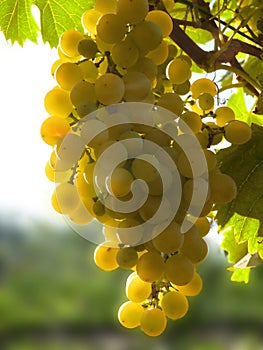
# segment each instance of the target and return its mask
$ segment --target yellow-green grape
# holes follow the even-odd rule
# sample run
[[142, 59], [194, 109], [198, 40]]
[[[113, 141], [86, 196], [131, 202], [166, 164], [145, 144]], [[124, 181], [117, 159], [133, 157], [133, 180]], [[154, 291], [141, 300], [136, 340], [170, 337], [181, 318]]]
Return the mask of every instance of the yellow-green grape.
[[141, 53], [147, 53], [151, 50], [155, 50], [162, 41], [162, 33], [160, 27], [156, 24], [152, 22], [148, 21], [139, 22], [136, 26], [129, 34], [136, 46], [137, 46]]
[[182, 100], [178, 94], [174, 93], [164, 93], [158, 100], [157, 105], [161, 107], [165, 108], [172, 112], [177, 116], [180, 116], [182, 113], [184, 108], [184, 104]]
[[216, 154], [211, 150], [205, 149], [204, 148], [203, 153], [206, 159], [206, 163], [208, 171], [210, 172], [214, 170], [216, 170], [215, 169], [217, 165], [217, 159]]
[[207, 254], [208, 250], [206, 242], [199, 236], [197, 231], [195, 227], [192, 227], [191, 229], [187, 231], [184, 235], [184, 241], [182, 246], [180, 250], [180, 252], [186, 256], [193, 264], [197, 264], [204, 260]]
[[180, 227], [180, 225], [175, 222], [172, 222], [171, 224], [158, 235], [152, 239], [153, 244], [154, 246], [157, 250], [166, 254], [174, 253], [180, 249], [182, 245], [184, 240], [184, 236], [181, 232]]
[[135, 178], [141, 179], [147, 182], [153, 181], [153, 180], [157, 178], [158, 174], [158, 171], [159, 163], [155, 157], [149, 154], [143, 154], [139, 156], [141, 157], [133, 160], [131, 169], [133, 174]]
[[97, 54], [98, 50], [96, 43], [91, 39], [84, 39], [80, 41], [78, 45], [78, 53], [87, 59], [95, 58], [96, 54]]
[[161, 146], [165, 147], [170, 145], [171, 141], [171, 140], [170, 136], [163, 132], [159, 129], [155, 128], [150, 128], [149, 132], [148, 132], [144, 135], [144, 139], [151, 141]]
[[204, 156], [202, 151], [198, 149], [192, 148], [188, 150], [188, 155], [186, 155], [183, 151], [179, 154], [177, 163], [178, 169], [182, 175], [188, 178], [195, 178], [200, 176], [206, 172], [207, 168], [204, 163], [199, 160], [202, 160]]
[[169, 80], [172, 84], [181, 84], [190, 79], [191, 75], [191, 71], [190, 66], [187, 61], [179, 57], [178, 57], [169, 62], [166, 68], [166, 75]]
[[169, 291], [168, 293], [164, 294], [161, 300], [161, 306], [163, 310], [163, 311], [167, 317], [173, 320], [179, 319], [185, 316], [189, 308], [188, 300], [187, 300], [186, 296], [177, 291]]
[[132, 301], [138, 303], [145, 301], [150, 295], [152, 290], [151, 283], [147, 282], [144, 281], [140, 279], [136, 272], [135, 272], [129, 276], [126, 282], [126, 286], [125, 290], [127, 298]]
[[166, 60], [168, 56], [169, 51], [168, 49], [168, 45], [166, 41], [162, 40], [162, 42], [153, 50], [149, 51], [149, 53], [145, 56], [151, 59], [156, 65], [160, 65], [164, 63]]
[[128, 68], [128, 71], [139, 72], [140, 72], [146, 75], [150, 81], [152, 81], [156, 78], [157, 74], [157, 67], [155, 63], [149, 58], [145, 57], [140, 57], [136, 64], [131, 67]]
[[138, 254], [134, 247], [125, 247], [124, 248], [120, 248], [120, 249], [117, 254], [116, 259], [119, 266], [120, 267], [124, 269], [130, 269], [134, 267], [138, 261]]
[[151, 88], [151, 84], [150, 80], [146, 77], [146, 75], [140, 72], [127, 72], [127, 74], [123, 76], [123, 81], [125, 88], [124, 97], [125, 101], [130, 102], [134, 102], [143, 100], [148, 94]]
[[106, 242], [101, 244], [97, 246], [94, 252], [94, 261], [97, 266], [101, 269], [105, 271], [110, 271], [114, 270], [118, 268], [118, 264], [116, 258], [119, 248], [109, 246], [109, 243]]
[[197, 229], [199, 236], [202, 237], [206, 236], [209, 233], [210, 229], [210, 223], [207, 217], [199, 217], [201, 218], [197, 218], [197, 219], [194, 224], [194, 225]]
[[62, 51], [66, 56], [73, 57], [79, 56], [78, 47], [79, 42], [84, 39], [84, 35], [80, 32], [76, 30], [67, 30], [60, 36], [59, 41], [59, 45]]
[[178, 58], [185, 60], [189, 65], [191, 67], [192, 66], [192, 62], [191, 58], [187, 55], [183, 54], [181, 54]]
[[53, 146], [57, 143], [58, 139], [64, 136], [69, 132], [70, 128], [70, 126], [67, 120], [61, 118], [56, 116], [52, 116], [44, 120], [44, 121], [41, 126], [41, 130], [40, 131], [42, 139], [48, 144], [52, 146]]
[[104, 204], [99, 200], [96, 200], [93, 205], [93, 206], [92, 210], [95, 216], [99, 221], [100, 219], [100, 217], [105, 215], [105, 213], [106, 213]]
[[61, 213], [65, 214], [69, 214], [76, 209], [80, 201], [77, 189], [74, 185], [68, 182], [64, 182], [64, 183], [59, 184], [55, 189], [52, 196], [52, 205], [53, 203], [53, 198], [56, 197], [57, 203], [59, 207]]
[[60, 65], [55, 72], [55, 78], [57, 82], [61, 87], [62, 88], [66, 90], [71, 90], [74, 85], [83, 79], [83, 75], [82, 71], [79, 66], [74, 63], [70, 62], [65, 62]]
[[164, 312], [161, 309], [157, 308], [149, 308], [145, 309], [144, 310], [140, 321], [141, 329], [146, 335], [151, 336], [158, 336], [162, 334], [165, 331], [167, 323], [167, 319]]
[[59, 66], [66, 61], [63, 60], [65, 59], [60, 59], [62, 58], [58, 59], [55, 61], [53, 63], [51, 67], [51, 75], [54, 77], [55, 72], [58, 67]]
[[206, 192], [208, 197], [208, 188], [209, 186], [207, 181], [201, 177], [198, 177], [193, 180], [194, 179], [188, 179], [183, 185], [183, 197], [185, 201], [188, 205], [189, 205], [191, 201], [191, 205], [198, 206], [198, 205], [200, 201], [200, 196], [202, 199], [202, 197]]
[[203, 93], [208, 93], [212, 96], [214, 97], [217, 93], [217, 88], [215, 83], [209, 79], [205, 78], [200, 78], [193, 82], [193, 83], [190, 88], [191, 93], [193, 98], [196, 99]]
[[148, 12], [149, 8], [148, 0], [118, 0], [117, 5], [117, 13], [124, 19], [126, 23], [132, 24], [136, 24], [142, 21], [146, 16]]
[[162, 0], [163, 4], [168, 12], [171, 12], [174, 8], [174, 4], [175, 6], [174, 0], [163, 0], [163, 2]]
[[72, 87], [70, 94], [70, 98], [73, 105], [77, 107], [78, 106], [88, 101], [94, 103], [96, 102], [95, 88], [94, 84], [91, 83], [86, 81], [81, 81]]
[[145, 19], [149, 21], [151, 21], [155, 23], [161, 28], [163, 37], [166, 37], [170, 35], [173, 29], [173, 22], [169, 14], [164, 11], [158, 10], [149, 11]]
[[144, 311], [144, 308], [139, 303], [135, 303], [131, 301], [127, 301], [121, 305], [118, 311], [118, 319], [120, 323], [120, 324], [126, 328], [135, 328], [139, 326], [142, 315]]
[[[140, 226], [141, 222], [131, 216], [129, 217], [128, 217], [124, 220], [120, 222], [119, 223], [117, 231], [117, 235], [119, 239], [119, 241], [123, 244], [133, 246], [137, 245], [142, 239], [143, 237], [143, 228]], [[119, 230], [122, 229], [126, 229], [124, 228], [129, 228], [129, 230]]]
[[50, 161], [49, 160], [46, 164], [45, 169], [45, 174], [46, 176], [50, 181], [60, 183], [69, 181], [72, 175], [72, 171], [71, 170], [63, 171], [55, 171], [55, 170], [50, 163]]
[[138, 275], [143, 281], [148, 282], [153, 282], [157, 280], [163, 275], [165, 267], [165, 264], [162, 257], [159, 253], [155, 252], [147, 252], [140, 256], [140, 257], [136, 266], [136, 271]]
[[121, 101], [124, 95], [125, 89], [124, 83], [122, 79], [118, 76], [112, 73], [106, 73], [98, 78], [95, 83], [95, 91], [97, 98], [101, 103], [105, 105], [109, 105], [117, 103]]
[[102, 15], [100, 12], [94, 9], [90, 9], [86, 11], [85, 11], [82, 16], [82, 24], [85, 29], [92, 35], [95, 35], [96, 33], [96, 26], [99, 19]]
[[178, 51], [177, 47], [173, 44], [169, 44], [168, 46], [169, 54], [168, 56], [170, 60], [169, 61], [172, 59], [173, 59], [177, 56], [178, 52]]
[[[169, 219], [172, 215], [170, 202], [164, 196], [161, 210], [160, 207], [162, 200], [162, 196], [153, 195], [149, 195], [147, 199], [144, 204], [143, 204], [139, 210], [139, 215], [144, 221], [153, 220], [151, 221], [157, 224], [164, 221]], [[158, 209], [160, 209], [158, 213], [156, 213]], [[155, 215], [155, 218], [152, 217]]]
[[95, 0], [94, 8], [97, 12], [98, 11], [103, 14], [110, 13], [114, 13], [116, 12], [117, 0], [112, 0], [108, 1], [102, 0]]
[[247, 142], [251, 139], [252, 133], [251, 127], [246, 123], [242, 121], [236, 120], [234, 120], [230, 122], [225, 126], [225, 139], [231, 143], [234, 144], [238, 145], [243, 144]]
[[174, 84], [173, 87], [175, 92], [179, 95], [185, 95], [190, 92], [190, 87], [191, 85], [189, 80], [187, 80], [184, 83], [180, 84]]
[[109, 13], [111, 14], [106, 14], [101, 17], [100, 18], [97, 23], [96, 30], [97, 28], [97, 33], [101, 39], [107, 43], [112, 44], [116, 43], [122, 40], [127, 31], [126, 24], [121, 15], [115, 14]]
[[181, 253], [177, 253], [177, 254], [171, 256], [166, 260], [165, 265], [165, 275], [168, 280], [177, 285], [184, 285], [190, 282], [193, 277], [194, 273], [194, 266], [190, 259]]
[[112, 55], [112, 58], [116, 65], [121, 67], [124, 68], [128, 68], [134, 65], [137, 61], [139, 57], [139, 51], [132, 40], [128, 38], [126, 38], [126, 39], [117, 43], [113, 46], [111, 51]]
[[86, 60], [84, 60], [79, 63], [79, 66], [83, 73], [83, 77], [86, 81], [94, 84], [98, 76], [98, 69], [93, 62]]
[[221, 129], [220, 131], [218, 125], [213, 122], [207, 122], [205, 123], [206, 127], [207, 128], [203, 129], [203, 135], [204, 133], [209, 141], [208, 145], [215, 145], [221, 142], [223, 138], [223, 133]]
[[44, 106], [47, 112], [51, 115], [55, 115], [62, 118], [66, 118], [72, 111], [73, 107], [70, 100], [69, 94], [70, 93], [58, 87], [55, 87], [46, 94], [44, 100]]
[[125, 196], [129, 193], [131, 189], [131, 185], [134, 179], [132, 175], [129, 171], [124, 168], [115, 168], [110, 176], [106, 179], [108, 189], [110, 193], [117, 197], [121, 197]]
[[195, 271], [194, 275], [191, 281], [187, 284], [183, 286], [175, 286], [175, 288], [179, 290], [179, 292], [186, 296], [194, 296], [198, 295], [201, 291], [203, 286], [203, 283], [201, 278], [199, 274]]
[[215, 110], [216, 124], [221, 127], [225, 126], [227, 123], [233, 120], [235, 120], [235, 114], [233, 110], [229, 107], [225, 106], [220, 106], [222, 107], [219, 107]]
[[57, 155], [59, 160], [64, 164], [60, 164], [66, 167], [65, 168], [65, 169], [69, 169], [71, 167], [76, 164], [81, 157], [84, 151], [84, 145], [82, 140], [80, 136], [76, 134], [70, 133], [68, 133], [62, 140], [61, 138], [59, 143], [57, 143], [56, 152]]
[[79, 225], [86, 225], [91, 222], [94, 218], [81, 201], [77, 207], [76, 207], [74, 211], [72, 211], [69, 215], [70, 220], [76, 224]]
[[75, 184], [77, 188], [79, 195], [83, 201], [84, 199], [96, 197], [96, 193], [94, 187], [93, 182], [87, 182], [86, 179], [85, 174], [78, 172], [75, 178]]
[[86, 116], [97, 109], [97, 105], [93, 102], [89, 101], [84, 101], [86, 102], [80, 103], [80, 104], [76, 106], [76, 110], [79, 117], [82, 118]]
[[[180, 130], [186, 133], [192, 132], [188, 129], [190, 128], [192, 131], [195, 134], [201, 131], [202, 125], [202, 121], [201, 117], [197, 113], [190, 111], [186, 111], [180, 116], [179, 123]], [[184, 125], [186, 124], [187, 126]]]
[[212, 110], [214, 106], [214, 97], [209, 93], [205, 93], [207, 92], [200, 94], [197, 100], [198, 102], [199, 107], [204, 111]]
[[220, 173], [218, 173], [211, 176], [210, 177], [210, 200], [218, 204], [223, 204], [227, 203], [231, 201], [236, 197], [237, 193], [237, 187], [235, 182], [232, 177], [226, 174]]

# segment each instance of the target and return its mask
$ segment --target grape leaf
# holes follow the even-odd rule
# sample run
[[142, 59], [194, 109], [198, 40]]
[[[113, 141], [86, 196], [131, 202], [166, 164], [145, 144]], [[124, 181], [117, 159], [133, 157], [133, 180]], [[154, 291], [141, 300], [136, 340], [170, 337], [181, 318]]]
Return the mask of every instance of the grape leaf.
[[[263, 251], [262, 237], [259, 237], [259, 230], [263, 223], [263, 128], [256, 125], [252, 125], [253, 135], [250, 141], [243, 145], [230, 147], [219, 151], [217, 154], [221, 171], [228, 174], [233, 177], [237, 185], [238, 191], [237, 197], [230, 203], [216, 206], [217, 213], [215, 218], [219, 226], [219, 230], [224, 234], [224, 238], [222, 246], [228, 253], [229, 262], [236, 263], [248, 253], [253, 254], [259, 253], [261, 258]], [[235, 278], [241, 278], [238, 274], [238, 270], [235, 270]], [[244, 275], [248, 279], [247, 271]], [[243, 269], [239, 265], [238, 269]]]
[[228, 101], [227, 106], [231, 108], [235, 112], [236, 118], [237, 119], [245, 122], [249, 124], [250, 126], [251, 122], [251, 114], [248, 110], [246, 106], [244, 90], [240, 88], [238, 88], [236, 93], [232, 94]]
[[202, 44], [206, 44], [213, 39], [213, 38], [210, 32], [206, 31], [207, 30], [193, 28], [189, 27], [187, 27], [186, 32], [192, 40], [193, 40], [197, 43]]
[[[0, 30], [4, 33], [6, 40], [10, 39], [13, 44], [16, 40], [21, 46], [28, 39], [36, 43], [37, 41], [39, 29], [41, 30], [42, 37], [44, 42], [49, 42], [51, 47], [57, 47], [59, 36], [66, 30], [75, 28], [82, 31], [81, 18], [82, 13], [93, 6], [95, 0], [0, 0]], [[36, 5], [40, 9], [41, 24], [41, 28], [39, 28], [32, 14], [32, 5]]]
[[13, 44], [16, 40], [22, 46], [26, 39], [28, 39], [35, 43], [37, 42], [37, 34], [39, 29], [37, 24], [33, 16], [32, 17], [31, 7], [33, 3], [32, 0], [0, 0], [0, 30], [4, 33], [6, 40], [10, 39]]

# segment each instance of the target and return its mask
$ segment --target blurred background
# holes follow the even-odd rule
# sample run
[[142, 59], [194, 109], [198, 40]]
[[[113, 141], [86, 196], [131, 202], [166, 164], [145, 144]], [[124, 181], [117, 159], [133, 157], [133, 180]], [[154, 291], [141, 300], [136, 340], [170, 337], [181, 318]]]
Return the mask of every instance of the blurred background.
[[215, 233], [208, 236], [209, 254], [207, 258], [200, 266], [199, 270], [204, 282], [204, 288], [199, 296], [190, 298], [190, 308], [187, 316], [180, 320], [169, 323], [167, 330], [160, 338], [148, 338], [138, 330], [126, 330], [118, 324], [117, 316], [118, 308], [125, 300], [125, 281], [129, 271], [103, 272], [96, 267], [93, 261], [94, 245], [72, 231], [62, 217], [53, 211], [50, 204], [50, 197], [54, 185], [45, 178], [44, 167], [52, 150], [41, 140], [39, 132], [40, 125], [47, 116], [43, 106], [44, 94], [55, 85], [50, 74], [50, 68], [56, 57], [56, 52], [40, 42], [37, 46], [26, 42], [24, 48], [6, 43], [0, 32], [0, 76], [1, 116], [2, 124], [0, 142], [1, 169], [0, 174], [0, 349], [9, 350], [138, 350], [146, 348], [153, 350], [179, 349], [202, 350], [263, 350], [263, 267], [259, 267], [252, 272], [249, 285], [230, 282], [230, 274], [227, 270], [227, 259], [222, 251]]

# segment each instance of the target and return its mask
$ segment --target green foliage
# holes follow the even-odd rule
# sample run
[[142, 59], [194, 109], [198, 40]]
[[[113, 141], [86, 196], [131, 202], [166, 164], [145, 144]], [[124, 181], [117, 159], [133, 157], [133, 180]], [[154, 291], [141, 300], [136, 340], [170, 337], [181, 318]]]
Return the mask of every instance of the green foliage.
[[36, 5], [40, 11], [41, 23], [41, 33], [44, 42], [49, 42], [51, 47], [57, 47], [59, 36], [66, 30], [75, 28], [82, 31], [81, 20], [81, 15], [86, 9], [91, 8], [94, 2], [93, 0], [21, 0], [0, 0], [0, 28], [3, 32], [7, 40], [11, 40], [13, 44], [16, 40], [21, 46], [28, 39], [36, 43], [37, 41], [39, 28], [32, 14], [32, 5]]
[[[253, 125], [253, 136], [251, 140], [245, 144], [240, 146], [232, 146], [218, 152], [218, 158], [223, 172], [229, 174], [236, 182], [238, 189], [237, 197], [230, 203], [222, 206], [217, 206], [217, 211], [216, 219], [220, 227], [220, 230], [224, 232], [225, 236], [223, 247], [229, 254], [229, 261], [235, 264], [248, 253], [253, 254], [262, 249], [262, 245], [261, 240], [258, 236], [258, 231], [263, 222], [262, 210], [263, 204], [263, 131], [261, 127]], [[241, 266], [239, 270], [235, 270], [235, 278], [247, 280], [248, 272], [247, 267]], [[246, 273], [242, 269], [246, 268]]]

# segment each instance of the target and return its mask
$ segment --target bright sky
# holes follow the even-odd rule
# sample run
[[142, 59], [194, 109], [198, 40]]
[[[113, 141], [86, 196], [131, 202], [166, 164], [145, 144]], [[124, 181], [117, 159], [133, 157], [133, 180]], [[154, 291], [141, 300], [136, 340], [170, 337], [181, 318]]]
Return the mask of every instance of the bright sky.
[[49, 157], [51, 148], [43, 142], [40, 136], [40, 125], [48, 115], [43, 106], [43, 99], [47, 91], [55, 85], [50, 74], [50, 68], [56, 57], [56, 50], [51, 50], [49, 46], [42, 43], [36, 45], [30, 42], [26, 43], [22, 49], [17, 43], [13, 46], [5, 41], [4, 35], [0, 32], [0, 72], [1, 82], [0, 86], [1, 116], [2, 123], [1, 127], [0, 148], [1, 169], [0, 176], [0, 215], [7, 214], [14, 214], [14, 219], [30, 220], [33, 216], [54, 220], [60, 220], [59, 216], [51, 209], [50, 198], [54, 185], [45, 178], [44, 170], [45, 164]]

